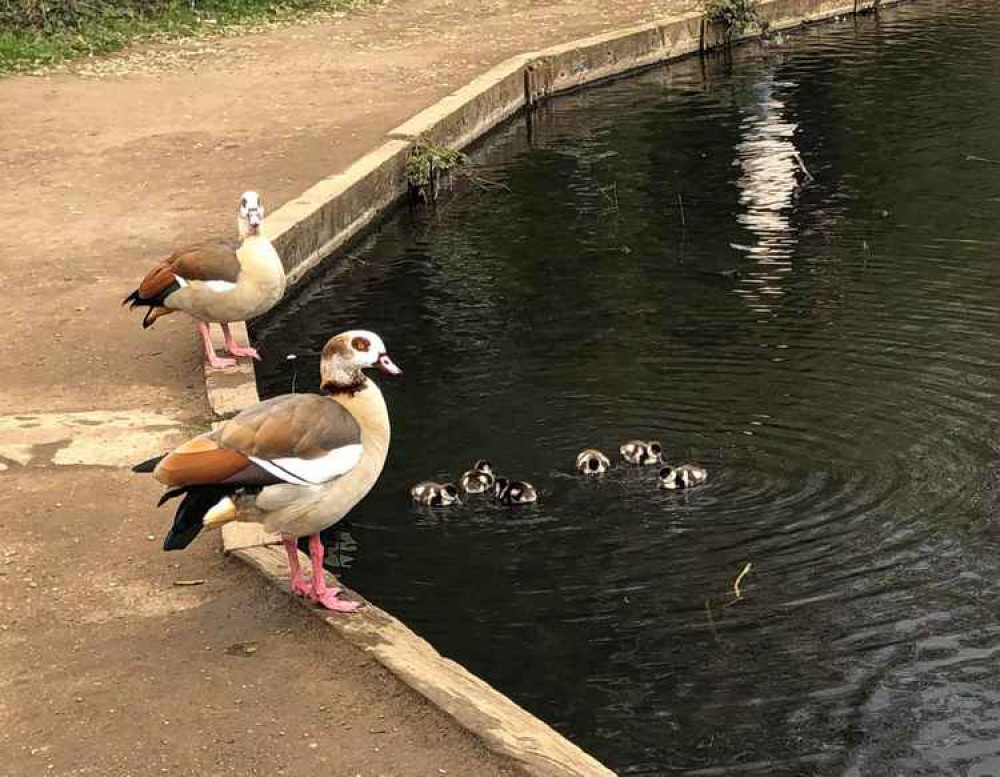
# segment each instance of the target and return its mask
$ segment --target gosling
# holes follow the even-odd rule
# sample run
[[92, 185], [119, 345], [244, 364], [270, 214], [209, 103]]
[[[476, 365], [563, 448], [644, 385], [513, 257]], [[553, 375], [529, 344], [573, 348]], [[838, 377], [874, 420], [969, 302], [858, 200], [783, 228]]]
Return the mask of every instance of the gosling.
[[622, 444], [619, 449], [622, 457], [629, 464], [640, 466], [654, 465], [662, 462], [662, 446], [659, 441], [650, 441], [632, 440]]
[[448, 506], [460, 502], [459, 491], [455, 484], [448, 483], [442, 484], [432, 481], [424, 481], [417, 484], [410, 489], [410, 494], [414, 503], [425, 506], [436, 507]]
[[659, 488], [670, 490], [682, 490], [703, 484], [707, 481], [707, 471], [703, 468], [688, 464], [673, 468], [665, 467], [659, 471]]
[[580, 474], [589, 475], [599, 475], [605, 473], [610, 467], [610, 459], [600, 451], [595, 449], [585, 449], [578, 454], [576, 461], [576, 469]]
[[472, 468], [461, 475], [459, 482], [460, 487], [468, 494], [483, 494], [493, 487], [494, 483], [494, 477], [491, 464], [486, 460], [478, 460], [474, 463]]
[[508, 506], [533, 503], [537, 501], [537, 493], [534, 487], [529, 483], [522, 481], [510, 480], [503, 477], [497, 477], [494, 484], [493, 499], [500, 504]]

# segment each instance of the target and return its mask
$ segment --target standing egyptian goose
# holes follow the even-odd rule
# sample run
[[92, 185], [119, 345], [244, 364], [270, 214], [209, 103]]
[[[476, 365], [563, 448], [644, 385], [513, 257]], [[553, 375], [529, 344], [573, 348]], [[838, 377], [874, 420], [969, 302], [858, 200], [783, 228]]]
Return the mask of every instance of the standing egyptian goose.
[[[373, 366], [393, 375], [402, 373], [389, 357], [381, 339], [371, 331], [355, 330], [332, 337], [323, 349], [320, 366], [322, 395], [296, 394], [278, 396], [252, 406], [214, 430], [193, 439], [167, 455], [135, 466], [136, 471], [150, 473], [169, 488], [159, 503], [184, 494], [164, 544], [165, 551], [185, 548], [204, 527], [215, 527], [232, 520], [261, 523], [267, 531], [281, 533], [288, 554], [292, 593], [306, 596], [332, 610], [348, 613], [357, 609], [357, 603], [340, 600], [336, 590], [326, 588], [323, 570], [324, 549], [318, 533], [340, 521], [373, 487], [383, 469], [390, 441], [389, 415], [380, 390], [362, 371]], [[304, 581], [298, 563], [297, 538], [308, 535], [313, 574], [311, 589]]]
[[222, 368], [235, 365], [235, 359], [219, 358], [210, 341], [209, 324], [215, 322], [221, 324], [227, 349], [234, 356], [259, 357], [254, 348], [242, 348], [236, 344], [229, 328], [229, 322], [246, 321], [262, 314], [275, 305], [285, 292], [286, 278], [282, 263], [271, 242], [259, 232], [264, 212], [259, 196], [249, 190], [241, 196], [237, 221], [239, 240], [219, 239], [201, 242], [180, 249], [154, 267], [123, 303], [130, 303], [130, 308], [142, 306], [149, 308], [141, 322], [146, 329], [158, 318], [178, 310], [185, 312], [197, 320], [207, 359], [213, 367]]

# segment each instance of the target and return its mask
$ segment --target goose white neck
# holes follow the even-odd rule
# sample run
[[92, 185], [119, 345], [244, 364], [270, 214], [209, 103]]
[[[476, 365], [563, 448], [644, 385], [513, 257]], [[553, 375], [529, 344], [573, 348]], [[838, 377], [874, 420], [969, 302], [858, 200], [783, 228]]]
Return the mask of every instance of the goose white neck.
[[391, 433], [390, 423], [386, 404], [379, 388], [372, 380], [365, 377], [356, 390], [331, 393], [331, 399], [345, 407], [357, 421], [362, 428], [363, 444], [377, 449], [383, 458], [388, 449]]

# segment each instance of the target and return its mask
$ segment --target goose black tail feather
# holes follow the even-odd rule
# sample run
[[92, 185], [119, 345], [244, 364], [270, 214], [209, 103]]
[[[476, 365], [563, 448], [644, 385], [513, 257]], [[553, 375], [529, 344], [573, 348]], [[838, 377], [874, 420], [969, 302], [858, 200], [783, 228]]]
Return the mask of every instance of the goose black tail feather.
[[224, 497], [233, 493], [240, 488], [236, 485], [216, 485], [198, 485], [181, 487], [167, 492], [161, 502], [180, 495], [185, 494], [175, 514], [173, 525], [162, 546], [165, 551], [184, 549], [193, 541], [202, 529], [205, 514]]
[[163, 454], [137, 464], [132, 467], [132, 471], [138, 473], [152, 473], [159, 462], [164, 458], [166, 454]]
[[188, 487], [179, 487], [167, 491], [162, 495], [157, 504], [157, 507], [160, 507], [167, 502], [172, 499], [180, 496], [186, 492]]
[[143, 329], [148, 328], [154, 323], [155, 319], [151, 320], [150, 319], [156, 309], [165, 305], [166, 298], [171, 294], [183, 287], [175, 280], [159, 292], [154, 296], [146, 298], [141, 296], [139, 289], [134, 290], [122, 301], [122, 305], [128, 304], [130, 309], [134, 309], [137, 307], [147, 307], [148, 309], [143, 318], [142, 323]]

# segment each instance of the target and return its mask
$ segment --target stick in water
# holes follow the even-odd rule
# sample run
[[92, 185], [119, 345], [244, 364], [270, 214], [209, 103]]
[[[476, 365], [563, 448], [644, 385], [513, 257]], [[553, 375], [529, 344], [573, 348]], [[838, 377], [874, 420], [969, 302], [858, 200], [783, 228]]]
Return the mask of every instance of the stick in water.
[[752, 563], [748, 561], [736, 578], [733, 584], [733, 591], [737, 599], [741, 599], [742, 595], [740, 587], [740, 583], [746, 575], [751, 570]]
[[686, 228], [686, 223], [684, 207], [681, 193], [678, 192], [677, 197], [680, 209], [680, 215], [682, 224], [682, 228]]
[[809, 172], [804, 163], [799, 152], [795, 151], [797, 152], [793, 152], [793, 157], [797, 163], [801, 170], [805, 175], [809, 181], [813, 181], [814, 178], [810, 172]]

